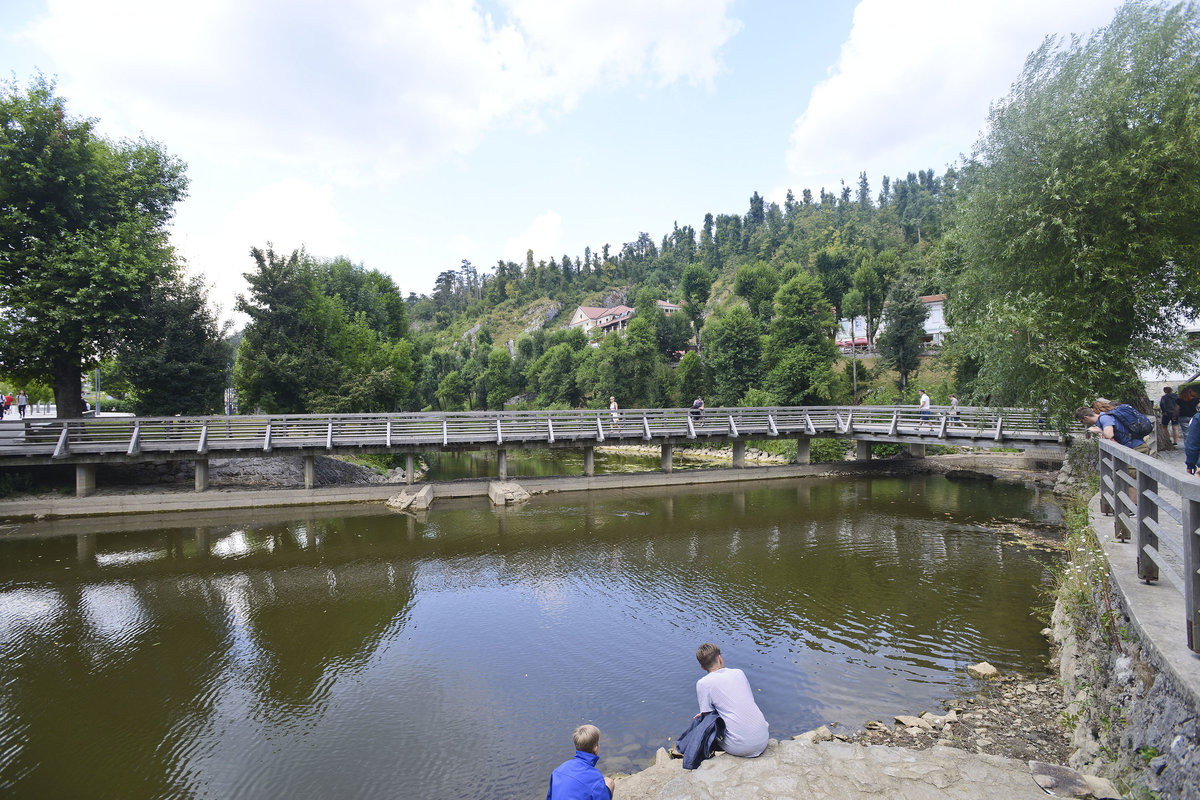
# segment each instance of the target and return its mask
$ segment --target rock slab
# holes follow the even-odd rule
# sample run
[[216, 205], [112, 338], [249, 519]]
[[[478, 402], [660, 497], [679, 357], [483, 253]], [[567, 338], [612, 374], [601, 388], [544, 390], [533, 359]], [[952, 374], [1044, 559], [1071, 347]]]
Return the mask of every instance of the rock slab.
[[637, 774], [617, 779], [616, 796], [624, 800], [717, 800], [725, 798], [746, 798], [750, 800], [792, 800], [796, 798], [851, 800], [878, 800], [885, 797], [906, 800], [940, 800], [947, 797], [962, 800], [1044, 800], [1046, 794], [1034, 783], [1028, 766], [1020, 761], [938, 746], [922, 752], [898, 747], [860, 745], [834, 741], [815, 743], [797, 739], [780, 742], [772, 740], [764, 754], [754, 760], [725, 756], [706, 761], [695, 771], [683, 771], [680, 762], [659, 762]]
[[428, 509], [433, 500], [433, 487], [428, 484], [419, 488], [414, 487], [405, 489], [389, 498], [386, 502], [387, 507], [396, 510], [421, 510]]
[[493, 505], [500, 506], [510, 505], [526, 501], [530, 498], [531, 494], [515, 482], [504, 482], [497, 481], [489, 483], [488, 494]]

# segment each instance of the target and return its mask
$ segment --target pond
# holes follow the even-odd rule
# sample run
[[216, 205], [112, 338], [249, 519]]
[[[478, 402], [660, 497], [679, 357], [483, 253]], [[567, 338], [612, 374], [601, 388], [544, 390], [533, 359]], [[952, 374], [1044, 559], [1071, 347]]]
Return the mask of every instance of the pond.
[[1059, 521], [1054, 503], [1019, 485], [920, 478], [810, 478], [731, 485], [543, 496], [515, 509], [494, 510], [479, 501], [447, 503], [420, 517], [388, 513], [375, 506], [246, 512], [232, 518], [196, 515], [18, 526], [0, 531], [0, 788], [8, 797], [233, 798], [544, 798], [549, 772], [570, 754], [573, 727], [591, 721], [603, 730], [600, 767], [607, 773], [639, 769], [695, 714], [696, 645], [718, 642], [729, 664], [745, 670], [776, 738], [834, 721], [850, 728], [897, 713], [937, 710], [937, 700], [972, 688], [964, 667], [985, 659], [1005, 671], [1044, 673], [1049, 653], [1033, 609], [1043, 603], [1050, 556], [1005, 533], [1015, 523], [1047, 527]]

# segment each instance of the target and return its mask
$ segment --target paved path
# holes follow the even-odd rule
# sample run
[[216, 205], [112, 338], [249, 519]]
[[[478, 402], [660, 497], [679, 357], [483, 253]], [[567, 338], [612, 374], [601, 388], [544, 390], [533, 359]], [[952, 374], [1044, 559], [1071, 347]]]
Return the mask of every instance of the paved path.
[[757, 759], [743, 759], [721, 754], [692, 771], [682, 770], [682, 760], [665, 758], [662, 752], [654, 765], [639, 773], [616, 781], [615, 800], [794, 800], [798, 798], [836, 798], [840, 800], [938, 800], [946, 797], [961, 800], [1045, 800], [1047, 794], [1035, 783], [1028, 765], [1020, 761], [940, 746], [921, 751], [885, 746], [866, 746], [835, 741], [812, 744], [801, 739], [772, 742], [765, 753]]

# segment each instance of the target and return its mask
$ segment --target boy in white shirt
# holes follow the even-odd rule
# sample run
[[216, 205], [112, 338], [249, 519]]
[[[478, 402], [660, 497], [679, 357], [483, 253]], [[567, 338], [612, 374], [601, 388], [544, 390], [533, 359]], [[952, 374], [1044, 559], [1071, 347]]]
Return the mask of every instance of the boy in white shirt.
[[715, 710], [725, 722], [724, 751], [737, 756], [756, 757], [766, 749], [769, 737], [769, 725], [755, 701], [743, 670], [726, 668], [719, 647], [706, 642], [697, 649], [696, 657], [707, 674], [697, 681], [696, 687], [700, 713]]

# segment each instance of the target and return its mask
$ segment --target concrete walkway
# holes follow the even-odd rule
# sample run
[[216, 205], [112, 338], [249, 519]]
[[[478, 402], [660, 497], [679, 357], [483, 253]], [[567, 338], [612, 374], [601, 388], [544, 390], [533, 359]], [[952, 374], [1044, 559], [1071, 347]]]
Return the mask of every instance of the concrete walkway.
[[1028, 763], [941, 746], [921, 751], [885, 746], [866, 746], [836, 741], [813, 743], [803, 740], [772, 741], [764, 755], [752, 760], [719, 754], [691, 772], [682, 769], [682, 760], [671, 759], [661, 750], [655, 764], [640, 773], [616, 780], [616, 800], [793, 800], [800, 798], [850, 800], [938, 800], [943, 797], [964, 800], [1044, 800], [1048, 795], [1035, 783]]

